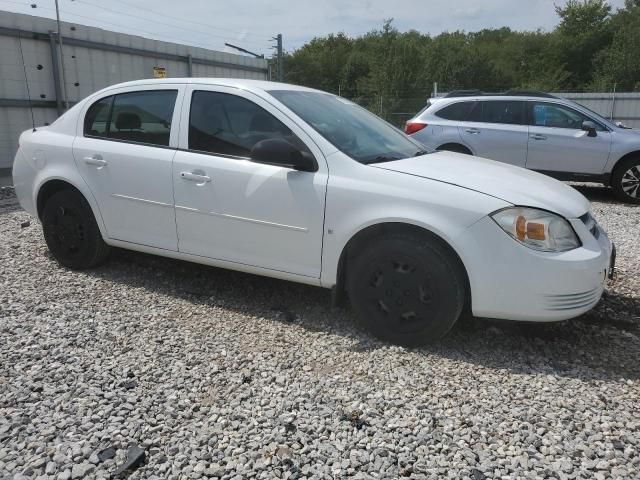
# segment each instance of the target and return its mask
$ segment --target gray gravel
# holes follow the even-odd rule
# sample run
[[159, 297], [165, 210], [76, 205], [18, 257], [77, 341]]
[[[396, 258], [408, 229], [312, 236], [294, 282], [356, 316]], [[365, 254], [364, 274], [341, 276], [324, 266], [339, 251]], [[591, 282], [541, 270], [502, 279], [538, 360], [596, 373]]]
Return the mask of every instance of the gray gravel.
[[118, 250], [109, 264], [93, 271], [78, 273], [60, 269], [49, 256], [37, 221], [21, 228], [30, 216], [16, 209], [0, 207], [0, 478], [22, 479], [109, 478], [126, 459], [128, 447], [137, 445], [146, 451], [143, 464], [125, 473], [130, 478], [430, 478], [548, 478], [571, 479], [640, 478], [640, 208], [615, 203], [606, 190], [582, 188], [593, 200], [595, 214], [619, 247], [618, 276], [595, 311], [578, 319], [553, 325], [531, 325], [475, 319], [463, 319], [440, 345], [412, 351], [379, 343], [355, 326], [350, 310], [330, 310], [328, 291]]

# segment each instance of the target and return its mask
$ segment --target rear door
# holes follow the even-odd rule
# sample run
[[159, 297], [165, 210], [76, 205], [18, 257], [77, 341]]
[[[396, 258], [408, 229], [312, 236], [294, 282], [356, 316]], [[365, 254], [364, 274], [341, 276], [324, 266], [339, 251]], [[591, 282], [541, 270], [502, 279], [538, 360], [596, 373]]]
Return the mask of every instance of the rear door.
[[474, 155], [518, 166], [524, 167], [526, 162], [527, 154], [528, 128], [525, 116], [525, 102], [518, 100], [478, 100], [469, 114], [466, 120], [460, 123], [459, 128], [460, 135], [464, 143], [470, 147]]
[[[584, 174], [588, 175], [599, 174], [603, 172], [609, 156], [611, 141], [611, 133], [607, 128], [588, 116], [574, 109], [564, 105], [547, 101], [528, 101], [530, 124], [526, 167], [533, 170], [556, 173], [560, 176], [565, 173], [570, 174]], [[587, 132], [582, 130], [583, 121], [592, 121], [596, 126], [596, 137], [589, 137]]]
[[116, 90], [90, 104], [81, 115], [82, 121], [78, 128], [78, 133], [74, 142], [73, 153], [77, 167], [97, 200], [109, 238], [169, 250], [177, 250], [177, 239], [174, 208], [172, 177], [172, 163], [177, 147], [181, 95], [185, 89], [182, 85], [162, 84], [157, 86], [131, 87]]

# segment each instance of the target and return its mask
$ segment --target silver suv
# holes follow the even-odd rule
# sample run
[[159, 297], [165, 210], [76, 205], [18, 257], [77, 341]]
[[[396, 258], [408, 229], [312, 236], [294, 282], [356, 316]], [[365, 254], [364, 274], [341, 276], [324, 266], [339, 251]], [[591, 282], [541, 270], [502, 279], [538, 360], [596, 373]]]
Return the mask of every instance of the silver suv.
[[479, 92], [453, 92], [443, 98], [432, 98], [423, 110], [405, 124], [405, 132], [429, 148], [439, 150], [448, 150], [487, 158], [541, 172], [561, 180], [598, 182], [611, 186], [618, 197], [624, 201], [640, 204], [640, 131], [615, 124], [586, 108], [568, 100], [542, 93], [509, 92], [505, 94], [483, 94]]

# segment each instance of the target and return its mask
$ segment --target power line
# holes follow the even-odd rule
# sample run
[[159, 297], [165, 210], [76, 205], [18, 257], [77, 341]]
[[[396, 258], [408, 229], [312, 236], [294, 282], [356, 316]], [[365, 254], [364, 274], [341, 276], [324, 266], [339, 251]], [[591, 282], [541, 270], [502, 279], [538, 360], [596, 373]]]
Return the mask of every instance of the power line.
[[[127, 12], [125, 16], [136, 18], [147, 22], [151, 22], [171, 28], [184, 30], [183, 26], [176, 25], [161, 21], [152, 19]], [[73, 1], [106, 11], [119, 15], [123, 15], [123, 12], [99, 5], [88, 2], [84, 0], [71, 0]], [[227, 40], [229, 36], [218, 35], [198, 30], [189, 30], [194, 33], [198, 33], [206, 36], [219, 38]], [[245, 43], [255, 43], [264, 46], [262, 43], [250, 41], [246, 41]]]
[[146, 13], [151, 13], [157, 16], [165, 18], [170, 18], [176, 21], [198, 25], [219, 30], [226, 31], [233, 33], [240, 33], [243, 35], [252, 36], [264, 40], [268, 41], [270, 39], [264, 35], [246, 32], [239, 32], [236, 30], [217, 26], [184, 18], [172, 17], [155, 12], [150, 12], [142, 8], [128, 3], [121, 0], [111, 0], [112, 2], [116, 2], [126, 6], [130, 8], [133, 8]]
[[[199, 42], [168, 36], [137, 29], [136, 33], [144, 34], [151, 37], [160, 37], [167, 41], [209, 49], [216, 48], [220, 49], [220, 47], [213, 47], [209, 44], [204, 44]], [[64, 16], [73, 16], [101, 24], [111, 25], [126, 30], [122, 33], [130, 34], [132, 27], [113, 22], [108, 21], [101, 19], [100, 20], [73, 12], [68, 11], [64, 11]], [[1, 1], [23, 6], [28, 6], [23, 3], [13, 0], [0, 0]], [[55, 12], [55, 9], [38, 6], [38, 9]], [[158, 40], [162, 41], [164, 40], [160, 39]]]

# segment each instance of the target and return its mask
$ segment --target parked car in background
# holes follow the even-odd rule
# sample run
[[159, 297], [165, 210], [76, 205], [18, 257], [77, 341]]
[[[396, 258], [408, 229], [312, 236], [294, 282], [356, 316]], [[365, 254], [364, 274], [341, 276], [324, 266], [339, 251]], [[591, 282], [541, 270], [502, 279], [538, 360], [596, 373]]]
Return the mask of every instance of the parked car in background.
[[75, 269], [94, 267], [107, 259], [111, 247], [119, 247], [333, 289], [336, 300], [346, 293], [361, 321], [377, 336], [403, 345], [415, 345], [440, 338], [452, 327], [465, 307], [478, 316], [529, 321], [557, 321], [580, 315], [597, 304], [616, 255], [606, 234], [591, 215], [589, 202], [577, 191], [553, 179], [519, 168], [452, 152], [426, 153], [421, 145], [366, 110], [342, 98], [312, 89], [270, 82], [196, 78], [133, 81], [104, 89], [81, 101], [51, 125], [22, 133], [13, 169], [15, 191], [23, 208], [41, 220], [47, 246], [61, 265]]
[[640, 131], [617, 125], [576, 103], [544, 93], [514, 92], [499, 95], [463, 91], [452, 93], [443, 98], [432, 98], [425, 108], [406, 123], [405, 132], [429, 148], [452, 151], [487, 158], [537, 171], [561, 180], [587, 181], [610, 185], [620, 200], [640, 204]]

